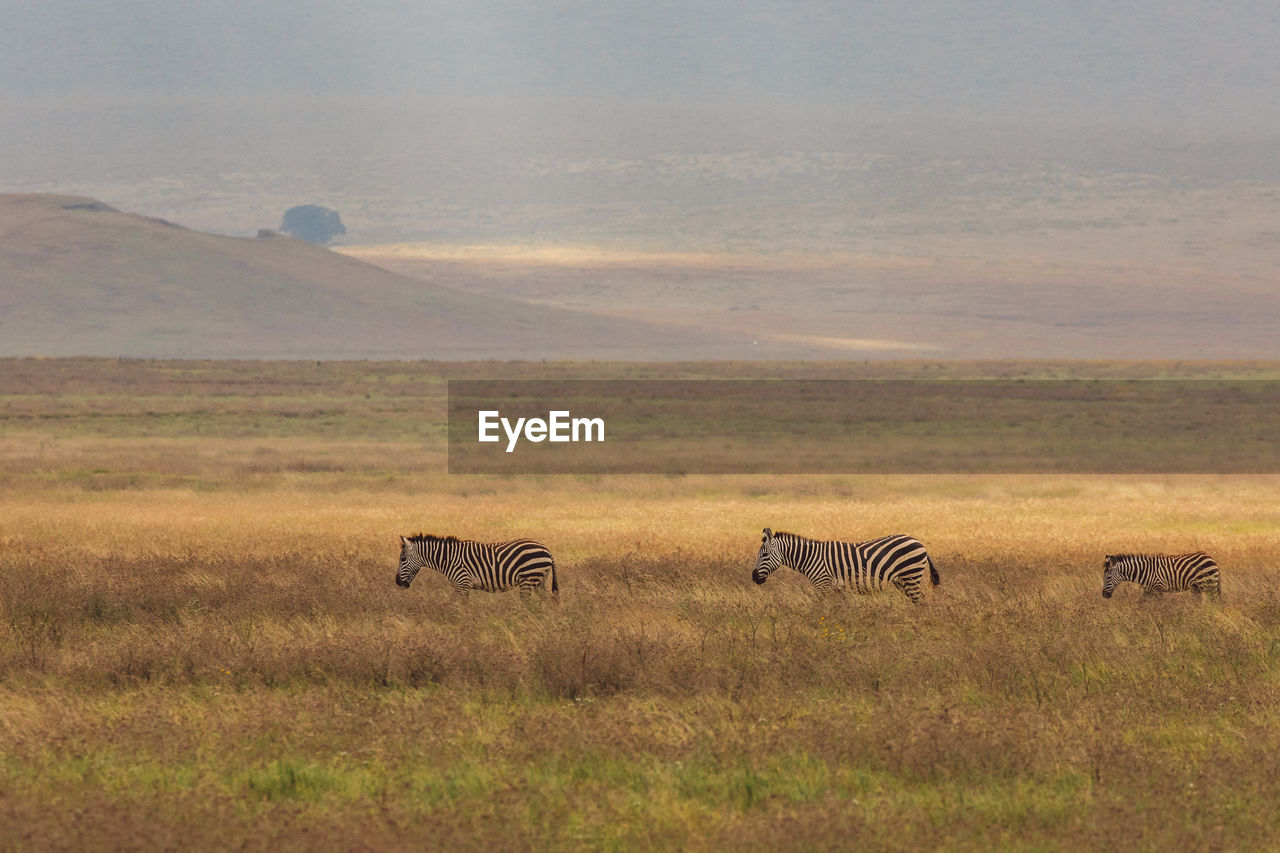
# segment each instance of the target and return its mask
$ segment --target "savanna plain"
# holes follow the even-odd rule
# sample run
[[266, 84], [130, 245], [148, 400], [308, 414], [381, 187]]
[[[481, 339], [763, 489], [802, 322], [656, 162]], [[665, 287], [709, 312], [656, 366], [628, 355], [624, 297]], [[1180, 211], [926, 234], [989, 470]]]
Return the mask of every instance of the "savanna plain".
[[[1276, 364], [891, 363], [616, 365], [18, 360], [0, 361], [0, 849], [1266, 849], [1280, 840], [1280, 477], [1272, 475], [1017, 475], [464, 476], [446, 474], [446, 377], [944, 377], [1092, 376], [1276, 378]], [[905, 531], [927, 544], [943, 580], [915, 607], [900, 594], [815, 596], [803, 578], [784, 569], [759, 588], [749, 578], [762, 527], [856, 540]], [[539, 538], [556, 554], [560, 596], [475, 593], [458, 603], [443, 577], [425, 570], [407, 592], [393, 584], [399, 535], [421, 531], [480, 539]], [[1109, 602], [1100, 596], [1104, 553], [1207, 550], [1223, 568], [1220, 602], [1173, 593], [1151, 601], [1127, 584]]]

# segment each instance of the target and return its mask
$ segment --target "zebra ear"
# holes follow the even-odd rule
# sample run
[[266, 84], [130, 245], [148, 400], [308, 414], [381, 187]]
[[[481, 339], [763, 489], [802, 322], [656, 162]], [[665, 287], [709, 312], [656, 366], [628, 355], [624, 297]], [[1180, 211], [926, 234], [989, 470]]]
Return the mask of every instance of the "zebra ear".
[[771, 538], [773, 534], [771, 529], [767, 527], [763, 529], [763, 534], [765, 539]]
[[402, 544], [402, 546], [405, 546], [409, 545], [408, 540], [405, 536], [401, 535], [400, 537]]

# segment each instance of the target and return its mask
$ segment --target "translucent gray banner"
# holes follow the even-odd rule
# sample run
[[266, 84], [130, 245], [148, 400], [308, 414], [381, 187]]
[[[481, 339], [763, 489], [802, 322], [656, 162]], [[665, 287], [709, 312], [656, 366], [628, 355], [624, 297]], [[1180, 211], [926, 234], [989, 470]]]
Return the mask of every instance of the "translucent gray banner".
[[976, 473], [1280, 473], [1280, 381], [1138, 380], [502, 380], [449, 380], [449, 472], [454, 473], [547, 474], [570, 473], [739, 474]]

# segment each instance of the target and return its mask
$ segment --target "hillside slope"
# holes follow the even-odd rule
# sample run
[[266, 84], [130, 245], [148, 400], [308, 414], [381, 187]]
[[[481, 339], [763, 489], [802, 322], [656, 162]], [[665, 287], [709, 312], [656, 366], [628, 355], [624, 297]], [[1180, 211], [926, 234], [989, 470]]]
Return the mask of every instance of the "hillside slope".
[[[1172, 222], [1090, 228], [1060, 233], [992, 235], [921, 234], [910, 247], [887, 239], [860, 253], [642, 253], [583, 248], [530, 249], [517, 246], [444, 246], [425, 244], [343, 246], [338, 251], [399, 273], [477, 293], [644, 322], [675, 314], [720, 333], [732, 330], [761, 344], [824, 347], [826, 358], [1280, 359], [1279, 242], [1260, 236], [1264, 217], [1257, 215], [1258, 236], [1245, 243], [1246, 228], [1238, 223]], [[1193, 252], [1179, 247], [1193, 237], [1204, 249]]]
[[807, 357], [815, 351], [782, 344], [759, 346], [739, 334], [692, 329], [521, 303], [490, 294], [472, 294], [397, 274], [305, 242], [281, 236], [238, 238], [199, 233], [159, 220], [121, 212], [91, 199], [69, 196], [0, 194], [0, 355], [120, 355], [150, 357], [528, 359], [603, 358], [646, 360], [700, 358]]

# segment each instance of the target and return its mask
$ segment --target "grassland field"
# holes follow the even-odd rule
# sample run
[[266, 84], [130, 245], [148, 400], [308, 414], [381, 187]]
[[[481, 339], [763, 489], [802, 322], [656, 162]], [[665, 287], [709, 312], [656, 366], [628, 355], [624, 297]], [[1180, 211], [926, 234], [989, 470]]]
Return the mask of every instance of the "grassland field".
[[[1277, 475], [463, 476], [446, 474], [446, 377], [1153, 377], [1276, 378], [1274, 363], [951, 363], [646, 365], [173, 362], [70, 360], [0, 360], [0, 849], [626, 849], [1261, 850], [1280, 840], [1280, 483]], [[801, 577], [785, 570], [759, 588], [749, 578], [762, 526], [837, 539], [907, 531], [928, 545], [943, 579], [917, 607], [897, 593], [816, 597]], [[424, 571], [407, 592], [393, 585], [399, 535], [421, 530], [480, 539], [536, 536], [557, 555], [560, 597], [475, 594], [459, 605], [441, 576]], [[1103, 601], [1100, 561], [1110, 551], [1209, 551], [1223, 568], [1220, 603], [1173, 594], [1145, 602], [1132, 584]]]

